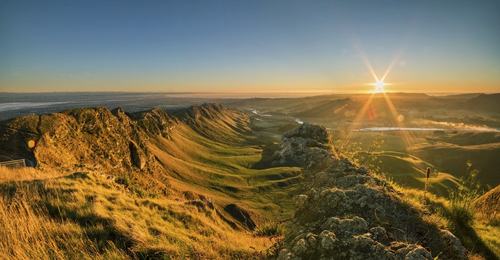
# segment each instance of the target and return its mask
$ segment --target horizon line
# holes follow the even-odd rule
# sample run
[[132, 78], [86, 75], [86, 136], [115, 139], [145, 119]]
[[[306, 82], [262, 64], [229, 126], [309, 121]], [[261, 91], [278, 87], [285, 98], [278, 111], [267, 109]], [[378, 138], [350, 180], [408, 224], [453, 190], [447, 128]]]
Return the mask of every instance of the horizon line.
[[[244, 95], [255, 94], [317, 94], [322, 95], [335, 94], [339, 95], [356, 94], [374, 94], [371, 92], [362, 91], [346, 92], [322, 91], [130, 91], [124, 90], [122, 91], [17, 91], [0, 91], [0, 94], [52, 94], [91, 93], [101, 94], [112, 93], [143, 94], [149, 93], [154, 94], [171, 94], [175, 95], [190, 94], [206, 94], [210, 95], [225, 94], [240, 94]], [[500, 92], [490, 91], [443, 91], [429, 92], [407, 91], [387, 91], [384, 93], [393, 94], [434, 94], [432, 95], [441, 94], [498, 94]]]

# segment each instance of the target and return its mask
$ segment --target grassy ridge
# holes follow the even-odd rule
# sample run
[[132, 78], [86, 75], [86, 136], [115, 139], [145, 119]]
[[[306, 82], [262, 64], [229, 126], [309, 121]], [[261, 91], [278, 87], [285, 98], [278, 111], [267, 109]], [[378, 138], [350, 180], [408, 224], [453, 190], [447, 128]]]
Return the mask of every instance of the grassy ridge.
[[[222, 120], [196, 121], [196, 127], [190, 124], [179, 123], [168, 137], [157, 136], [149, 139], [148, 147], [167, 174], [146, 174], [137, 172], [126, 174], [104, 174], [98, 170], [82, 172], [62, 172], [32, 169], [25, 175], [26, 170], [0, 170], [0, 187], [2, 196], [0, 202], [0, 221], [7, 232], [0, 247], [0, 258], [39, 259], [53, 258], [58, 259], [85, 258], [109, 259], [138, 258], [244, 258], [259, 257], [274, 242], [269, 239], [281, 231], [275, 222], [289, 217], [293, 210], [292, 194], [299, 188], [300, 168], [282, 167], [259, 169], [252, 167], [262, 159], [262, 147], [280, 133], [273, 132], [249, 132], [244, 129], [228, 127], [228, 124], [236, 124], [235, 118], [227, 117]], [[249, 230], [223, 208], [229, 204], [235, 204], [248, 212], [257, 225], [256, 232]], [[168, 182], [167, 193], [155, 186]], [[210, 138], [215, 133], [226, 138]], [[29, 243], [35, 238], [41, 243]], [[206, 132], [199, 129], [211, 129]]]

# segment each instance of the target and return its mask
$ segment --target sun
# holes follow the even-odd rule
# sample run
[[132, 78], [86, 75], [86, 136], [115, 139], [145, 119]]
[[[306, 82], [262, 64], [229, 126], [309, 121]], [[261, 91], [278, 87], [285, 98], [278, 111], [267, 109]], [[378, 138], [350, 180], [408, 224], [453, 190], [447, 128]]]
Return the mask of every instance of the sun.
[[374, 83], [375, 88], [374, 89], [374, 93], [383, 93], [385, 92], [384, 87], [385, 86], [384, 82], [379, 80]]

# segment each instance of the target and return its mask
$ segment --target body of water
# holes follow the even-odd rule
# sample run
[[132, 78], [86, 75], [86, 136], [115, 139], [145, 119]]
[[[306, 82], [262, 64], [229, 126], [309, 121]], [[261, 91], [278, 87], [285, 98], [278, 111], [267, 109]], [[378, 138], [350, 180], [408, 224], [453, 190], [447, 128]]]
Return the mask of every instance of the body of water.
[[7, 111], [23, 109], [28, 108], [35, 108], [44, 107], [69, 103], [70, 102], [9, 102], [5, 103], [0, 103], [0, 112]]
[[440, 128], [432, 128], [408, 127], [370, 127], [368, 128], [363, 128], [356, 130], [359, 131], [365, 132], [370, 131], [442, 131], [446, 129]]
[[422, 127], [367, 127], [369, 128], [364, 128], [358, 129], [355, 131], [366, 132], [374, 132], [395, 131], [447, 131], [445, 130], [451, 131], [455, 130], [456, 131], [468, 131], [489, 132], [500, 132], [500, 130], [492, 128], [480, 128], [482, 129], [477, 128], [473, 129], [464, 127], [465, 128], [456, 127], [458, 128], [444, 128]]

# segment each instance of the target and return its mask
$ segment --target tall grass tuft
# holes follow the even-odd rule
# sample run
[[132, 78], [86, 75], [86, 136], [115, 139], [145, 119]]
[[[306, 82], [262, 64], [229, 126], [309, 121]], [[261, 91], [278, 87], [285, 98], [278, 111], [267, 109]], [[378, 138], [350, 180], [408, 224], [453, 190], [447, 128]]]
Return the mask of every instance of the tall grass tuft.
[[256, 228], [255, 233], [258, 236], [264, 236], [271, 237], [280, 236], [284, 233], [282, 228], [281, 225], [275, 222], [266, 222]]
[[467, 164], [468, 170], [467, 168], [468, 176], [459, 180], [460, 184], [456, 190], [450, 191], [448, 212], [447, 213], [448, 217], [455, 223], [459, 225], [470, 225], [474, 219], [475, 213], [474, 206], [474, 202], [482, 193], [477, 178], [478, 170], [471, 169], [472, 165], [469, 161]]
[[110, 243], [107, 250], [99, 252], [94, 245], [93, 241], [88, 239], [83, 231], [78, 225], [62, 220], [55, 220], [49, 217], [43, 207], [31, 205], [34, 200], [40, 199], [40, 195], [32, 190], [18, 190], [13, 198], [0, 197], [0, 259], [100, 259], [123, 259], [127, 257], [126, 253], [120, 250]]

